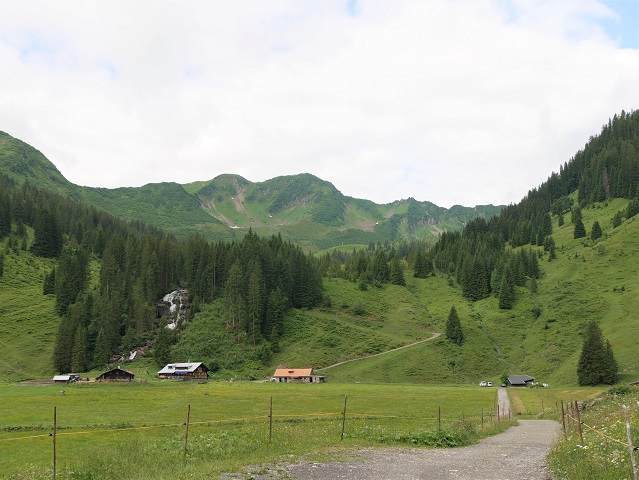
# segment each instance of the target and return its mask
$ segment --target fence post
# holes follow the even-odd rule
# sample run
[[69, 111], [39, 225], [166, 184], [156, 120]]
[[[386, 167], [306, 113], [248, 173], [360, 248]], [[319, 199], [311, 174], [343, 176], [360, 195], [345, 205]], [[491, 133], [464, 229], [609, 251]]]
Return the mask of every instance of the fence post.
[[638, 474], [637, 463], [634, 451], [632, 440], [630, 423], [628, 411], [626, 405], [623, 405], [624, 414], [625, 418], [627, 435], [629, 448], [630, 450], [631, 460], [633, 471], [634, 480], [638, 480]]
[[497, 411], [496, 409], [497, 415], [497, 421], [499, 424], [500, 420], [500, 407], [501, 406], [497, 405]]
[[56, 476], [56, 448], [57, 426], [57, 408], [58, 407], [54, 406], [53, 425], [53, 479], [55, 480]]
[[578, 404], [576, 400], [575, 403], [575, 407], [577, 419], [578, 427], [578, 429], [580, 437], [581, 444], [583, 447], [584, 443], [583, 435], [580, 417], [579, 405]]
[[274, 398], [270, 397], [270, 401], [269, 418], [269, 443], [270, 443], [272, 439], [272, 435], [273, 415], [273, 399]]
[[438, 406], [438, 431], [441, 431], [441, 406]]
[[344, 403], [343, 414], [342, 423], [341, 436], [340, 441], [342, 441], [344, 437], [345, 426], [346, 412], [347, 396], [345, 396]]
[[567, 437], [566, 426], [565, 418], [564, 403], [562, 399], [561, 401], [561, 405], [562, 423], [564, 436], [566, 441], [567, 441]]
[[187, 409], [186, 426], [185, 431], [184, 452], [184, 456], [186, 457], [187, 452], [188, 434], [189, 430], [190, 414], [190, 404], [188, 404]]

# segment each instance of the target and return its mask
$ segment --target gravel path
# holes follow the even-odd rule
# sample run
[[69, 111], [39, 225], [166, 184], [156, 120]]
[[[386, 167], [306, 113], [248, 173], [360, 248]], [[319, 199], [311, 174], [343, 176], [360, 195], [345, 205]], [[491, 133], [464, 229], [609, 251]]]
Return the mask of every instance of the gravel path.
[[547, 420], [520, 420], [518, 425], [501, 434], [482, 440], [478, 445], [447, 449], [414, 449], [368, 448], [359, 450], [350, 457], [341, 462], [319, 463], [304, 463], [279, 467], [267, 473], [234, 478], [304, 480], [334, 480], [339, 479], [362, 480], [472, 480], [547, 480], [553, 478], [545, 465], [545, 458], [559, 432], [559, 423]]
[[[546, 467], [545, 458], [561, 430], [558, 422], [547, 420], [520, 420], [518, 425], [501, 434], [487, 438], [472, 446], [446, 449], [389, 448], [369, 448], [361, 449], [339, 462], [319, 463], [303, 463], [274, 467], [267, 472], [245, 476], [226, 476], [235, 479], [249, 478], [259, 480], [334, 480], [338, 479], [363, 480], [536, 480], [553, 479]], [[504, 418], [511, 411], [506, 388], [498, 388], [498, 404]]]

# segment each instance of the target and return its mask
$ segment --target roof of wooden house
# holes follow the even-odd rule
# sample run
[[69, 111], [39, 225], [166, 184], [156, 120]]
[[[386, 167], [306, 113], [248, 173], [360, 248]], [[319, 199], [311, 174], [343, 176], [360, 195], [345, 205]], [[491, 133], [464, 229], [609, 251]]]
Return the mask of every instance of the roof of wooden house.
[[133, 376], [134, 376], [134, 373], [132, 371], [128, 370], [122, 369], [118, 367], [103, 373], [99, 376], [101, 377], [118, 371], [127, 373]]
[[168, 364], [159, 371], [158, 374], [174, 374], [176, 375], [192, 373], [196, 371], [201, 365], [204, 371], [210, 370], [201, 362], [189, 362], [187, 363], [178, 363]]
[[523, 384], [534, 381], [534, 378], [526, 375], [509, 375], [508, 378], [509, 383], [514, 385], [516, 384], [518, 385]]
[[294, 378], [309, 377], [313, 375], [313, 368], [299, 369], [292, 369], [278, 368], [274, 373], [273, 377], [283, 377]]

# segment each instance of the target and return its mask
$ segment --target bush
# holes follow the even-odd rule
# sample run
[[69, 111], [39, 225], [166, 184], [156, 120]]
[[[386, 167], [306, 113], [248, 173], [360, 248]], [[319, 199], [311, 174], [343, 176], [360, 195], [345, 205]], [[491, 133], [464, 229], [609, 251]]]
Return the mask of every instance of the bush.
[[360, 302], [356, 303], [353, 308], [353, 313], [356, 315], [361, 316], [366, 314], [366, 311], [362, 303]]
[[635, 393], [637, 392], [637, 388], [629, 386], [617, 386], [610, 388], [607, 393], [611, 395], [624, 395], [628, 394]]

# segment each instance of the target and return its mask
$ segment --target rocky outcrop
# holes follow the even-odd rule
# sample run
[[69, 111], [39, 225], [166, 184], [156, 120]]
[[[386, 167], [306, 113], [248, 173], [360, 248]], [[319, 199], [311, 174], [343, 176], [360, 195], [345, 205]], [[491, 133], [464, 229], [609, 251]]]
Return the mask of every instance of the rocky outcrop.
[[184, 289], [178, 289], [164, 296], [157, 304], [157, 317], [160, 321], [161, 325], [166, 324], [166, 327], [173, 330], [180, 326], [182, 326], [186, 319], [191, 302], [189, 292]]

